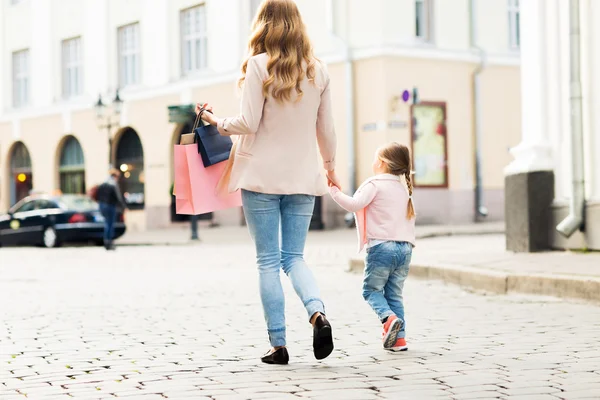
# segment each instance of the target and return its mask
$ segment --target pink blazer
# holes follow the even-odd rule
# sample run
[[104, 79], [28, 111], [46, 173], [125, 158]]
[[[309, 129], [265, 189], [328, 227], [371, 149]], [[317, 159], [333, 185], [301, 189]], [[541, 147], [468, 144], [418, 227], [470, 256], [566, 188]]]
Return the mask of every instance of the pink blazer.
[[344, 194], [336, 186], [329, 189], [334, 200], [344, 209], [355, 214], [359, 243], [359, 252], [372, 240], [408, 242], [415, 246], [415, 218], [407, 219], [407, 211], [409, 196], [404, 178], [389, 174], [375, 176], [365, 181], [352, 197]]
[[301, 84], [303, 95], [300, 100], [281, 103], [263, 94], [263, 83], [268, 77], [267, 65], [268, 55], [264, 53], [251, 58], [248, 63], [245, 81], [242, 92], [240, 116], [218, 120], [217, 126], [221, 135], [239, 135], [240, 139], [235, 148], [235, 155], [229, 179], [228, 187], [231, 192], [241, 189], [270, 194], [297, 194], [320, 195], [327, 193], [323, 169], [318, 162], [320, 153], [326, 170], [333, 170], [335, 166], [336, 144], [336, 135], [334, 130], [330, 89], [330, 80], [325, 66], [317, 61], [314, 81], [309, 81], [306, 77]]

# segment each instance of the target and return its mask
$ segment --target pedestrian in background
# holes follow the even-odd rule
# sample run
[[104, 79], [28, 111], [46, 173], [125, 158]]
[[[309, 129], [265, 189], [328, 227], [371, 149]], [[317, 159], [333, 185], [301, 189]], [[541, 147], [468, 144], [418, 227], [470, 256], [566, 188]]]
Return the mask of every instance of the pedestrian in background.
[[117, 214], [126, 210], [126, 204], [121, 193], [118, 182], [121, 175], [120, 171], [116, 169], [110, 169], [108, 177], [105, 182], [98, 186], [95, 196], [100, 207], [100, 211], [104, 219], [104, 246], [106, 250], [114, 250], [115, 246], [113, 242], [114, 236], [114, 226], [116, 222]]
[[403, 286], [408, 275], [412, 252], [415, 242], [415, 212], [412, 198], [413, 186], [410, 166], [412, 165], [409, 150], [406, 146], [396, 143], [391, 143], [377, 151], [373, 165], [374, 176], [361, 185], [353, 197], [344, 194], [330, 181], [330, 191], [334, 200], [347, 211], [356, 213], [359, 238], [359, 249], [367, 248], [366, 266], [363, 285], [363, 296], [378, 316], [383, 326], [383, 348], [393, 351], [407, 351], [405, 336], [405, 317], [403, 297]]
[[293, 0], [264, 0], [254, 21], [249, 44], [249, 56], [243, 64], [240, 84], [242, 88], [241, 115], [231, 118], [218, 118], [209, 104], [197, 105], [196, 110], [206, 122], [217, 127], [222, 136], [240, 135], [232, 155], [233, 161], [228, 188], [230, 192], [241, 189], [245, 217], [257, 251], [260, 293], [269, 337], [272, 348], [261, 360], [267, 364], [287, 364], [289, 359], [286, 343], [285, 300], [280, 278], [281, 268], [288, 275], [307, 312], [313, 331], [313, 349], [316, 359], [325, 359], [334, 349], [331, 325], [325, 317], [325, 309], [315, 277], [304, 260], [305, 243], [315, 203], [315, 196], [327, 193], [326, 182], [318, 164], [318, 148], [323, 159], [325, 172], [330, 180], [337, 183], [335, 171], [336, 138], [333, 123], [329, 76], [325, 66], [314, 57], [313, 49], [297, 6]]

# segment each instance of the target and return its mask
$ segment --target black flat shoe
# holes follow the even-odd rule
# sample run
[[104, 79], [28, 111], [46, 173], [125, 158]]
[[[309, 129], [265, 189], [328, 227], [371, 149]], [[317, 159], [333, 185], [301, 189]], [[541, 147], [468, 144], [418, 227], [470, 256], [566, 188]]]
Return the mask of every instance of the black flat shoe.
[[261, 358], [262, 363], [281, 365], [287, 365], [289, 361], [289, 355], [287, 349], [283, 347], [275, 351], [267, 354]]
[[332, 329], [330, 324], [328, 320], [321, 314], [316, 320], [314, 325], [313, 348], [315, 357], [317, 360], [321, 360], [327, 358], [332, 352], [334, 348], [333, 341], [332, 333]]

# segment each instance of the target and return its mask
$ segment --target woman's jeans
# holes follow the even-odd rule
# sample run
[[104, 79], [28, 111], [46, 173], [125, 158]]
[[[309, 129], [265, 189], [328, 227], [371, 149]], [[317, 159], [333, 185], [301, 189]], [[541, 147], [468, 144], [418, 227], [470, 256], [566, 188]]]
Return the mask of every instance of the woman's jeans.
[[303, 256], [306, 239], [314, 207], [315, 197], [307, 195], [271, 195], [242, 190], [243, 209], [250, 233], [255, 243], [259, 276], [260, 293], [271, 346], [276, 347], [286, 346], [285, 301], [280, 278], [280, 268], [288, 275], [297, 294], [303, 303], [310, 319], [316, 312], [325, 313], [324, 307], [315, 278], [306, 264]]
[[388, 317], [394, 315], [404, 323], [397, 338], [405, 338], [405, 315], [403, 299], [403, 290], [405, 281], [408, 276], [412, 253], [412, 244], [405, 242], [398, 242], [388, 241], [375, 246], [367, 250], [365, 274], [363, 284], [363, 297], [377, 314], [381, 322]]

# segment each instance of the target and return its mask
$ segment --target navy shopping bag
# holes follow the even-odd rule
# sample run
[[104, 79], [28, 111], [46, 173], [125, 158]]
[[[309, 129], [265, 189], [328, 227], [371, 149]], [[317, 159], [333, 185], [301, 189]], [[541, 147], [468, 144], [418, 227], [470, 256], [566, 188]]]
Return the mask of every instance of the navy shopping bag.
[[206, 125], [198, 126], [200, 121], [203, 110], [201, 110], [194, 125], [195, 140], [196, 140], [198, 148], [198, 152], [201, 156], [204, 166], [207, 167], [220, 163], [229, 159], [230, 154], [233, 144], [231, 138], [227, 136], [221, 136], [218, 131], [217, 127], [210, 125]]

